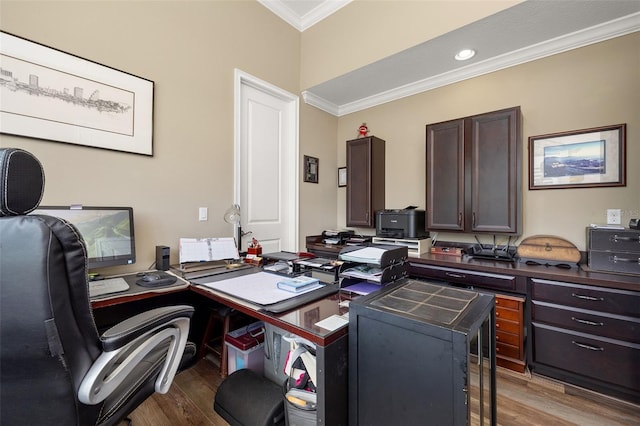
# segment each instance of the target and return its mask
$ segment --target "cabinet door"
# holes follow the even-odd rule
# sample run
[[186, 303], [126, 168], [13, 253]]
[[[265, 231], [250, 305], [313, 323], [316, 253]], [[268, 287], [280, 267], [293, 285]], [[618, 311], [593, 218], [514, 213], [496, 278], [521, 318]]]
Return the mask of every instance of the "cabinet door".
[[521, 185], [521, 164], [520, 109], [517, 107], [470, 117], [470, 129], [468, 137], [467, 156], [470, 160], [470, 209], [467, 218], [466, 229], [472, 232], [501, 233], [521, 233], [520, 207]]
[[460, 119], [426, 126], [426, 171], [427, 229], [455, 231], [464, 231], [465, 216], [464, 165], [464, 119]]
[[347, 212], [346, 225], [357, 227], [375, 227], [375, 211], [384, 209], [385, 195], [385, 157], [384, 140], [371, 136], [347, 141]]

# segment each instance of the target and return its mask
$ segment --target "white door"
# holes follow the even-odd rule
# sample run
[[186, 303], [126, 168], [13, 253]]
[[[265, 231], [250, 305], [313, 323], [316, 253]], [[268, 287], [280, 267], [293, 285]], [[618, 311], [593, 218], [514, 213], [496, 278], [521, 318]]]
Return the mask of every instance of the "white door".
[[241, 217], [241, 228], [244, 235], [239, 249], [244, 252], [253, 238], [258, 239], [264, 253], [287, 251], [296, 252], [298, 243], [298, 112], [299, 102], [298, 97], [236, 69], [235, 74], [235, 174], [234, 180], [235, 202], [240, 205]]

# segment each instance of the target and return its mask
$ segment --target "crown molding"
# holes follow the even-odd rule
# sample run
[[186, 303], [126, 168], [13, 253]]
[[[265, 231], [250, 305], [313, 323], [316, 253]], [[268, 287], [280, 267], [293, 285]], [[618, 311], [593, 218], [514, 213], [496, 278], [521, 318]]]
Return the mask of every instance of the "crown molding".
[[309, 28], [337, 11], [351, 2], [353, 0], [340, 0], [324, 1], [316, 7], [302, 16], [297, 14], [280, 1], [266, 0], [259, 0], [257, 1], [270, 10], [286, 22], [301, 32]]
[[337, 105], [308, 91], [303, 92], [303, 98], [306, 103], [338, 117], [352, 113], [451, 84], [553, 55], [600, 42], [635, 32], [640, 31], [640, 13], [636, 13], [627, 16], [540, 43], [445, 73], [421, 80], [341, 105]]

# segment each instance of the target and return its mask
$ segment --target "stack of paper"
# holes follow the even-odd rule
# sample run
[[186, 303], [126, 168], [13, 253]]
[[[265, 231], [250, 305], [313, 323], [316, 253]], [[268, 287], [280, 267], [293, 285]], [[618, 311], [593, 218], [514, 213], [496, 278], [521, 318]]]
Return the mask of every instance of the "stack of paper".
[[351, 268], [345, 270], [340, 274], [345, 277], [364, 279], [371, 281], [380, 282], [383, 272], [382, 268], [375, 267], [368, 265], [358, 265]]
[[340, 254], [340, 258], [343, 260], [355, 262], [362, 263], [380, 264], [381, 259], [386, 250], [384, 249], [373, 247], [364, 247], [364, 248]]

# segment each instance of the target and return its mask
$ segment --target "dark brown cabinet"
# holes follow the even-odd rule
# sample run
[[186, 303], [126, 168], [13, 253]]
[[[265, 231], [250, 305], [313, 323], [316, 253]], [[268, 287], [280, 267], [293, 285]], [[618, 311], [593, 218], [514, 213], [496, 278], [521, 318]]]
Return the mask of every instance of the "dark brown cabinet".
[[640, 402], [640, 309], [640, 292], [580, 285], [572, 283], [530, 278], [531, 303], [531, 323], [532, 327], [531, 364], [533, 371], [565, 381], [630, 400], [636, 403]]
[[426, 126], [426, 172], [427, 230], [441, 231], [501, 234], [521, 234], [521, 214], [521, 119], [520, 106], [507, 109]]
[[370, 136], [347, 141], [347, 181], [346, 222], [347, 226], [370, 228], [375, 226], [375, 211], [384, 209], [385, 203], [385, 141], [374, 136]]

